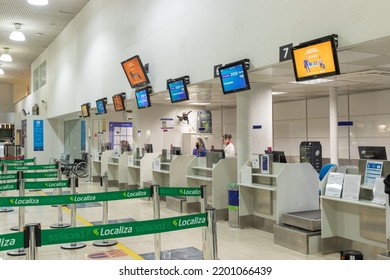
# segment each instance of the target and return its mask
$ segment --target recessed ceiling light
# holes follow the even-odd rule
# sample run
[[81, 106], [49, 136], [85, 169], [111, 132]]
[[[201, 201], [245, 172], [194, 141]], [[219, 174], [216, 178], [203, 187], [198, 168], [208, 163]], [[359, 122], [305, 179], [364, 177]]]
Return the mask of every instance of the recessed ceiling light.
[[28, 0], [28, 3], [32, 5], [36, 5], [41, 6], [48, 5], [48, 0]]
[[195, 105], [202, 106], [209, 105], [212, 103], [208, 103], [196, 102], [192, 102], [194, 103], [189, 103], [189, 105]]
[[309, 85], [324, 83], [329, 82], [331, 82], [335, 80], [325, 79], [312, 79], [314, 80], [300, 81], [302, 82], [292, 81], [288, 83], [304, 84]]
[[272, 95], [276, 95], [287, 94], [287, 92], [280, 92], [274, 91], [273, 90]]

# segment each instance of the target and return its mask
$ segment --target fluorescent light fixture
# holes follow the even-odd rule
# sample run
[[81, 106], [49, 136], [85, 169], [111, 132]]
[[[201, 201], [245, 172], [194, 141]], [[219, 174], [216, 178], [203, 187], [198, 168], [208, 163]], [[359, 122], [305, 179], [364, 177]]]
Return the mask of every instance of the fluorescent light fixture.
[[41, 6], [48, 5], [48, 0], [28, 0], [28, 3], [32, 5], [36, 5]]
[[25, 41], [25, 35], [20, 31], [21, 27], [21, 25], [22, 24], [18, 23], [13, 24], [15, 25], [15, 30], [13, 31], [12, 32], [9, 37], [11, 40], [18, 41]]
[[287, 94], [287, 92], [282, 92], [272, 91], [272, 95], [276, 95]]
[[210, 103], [195, 102], [192, 102], [194, 103], [189, 103], [189, 105], [193, 105], [204, 106], [212, 104]]
[[323, 79], [319, 78], [321, 79], [316, 79], [304, 81], [299, 82], [293, 81], [289, 83], [301, 84], [310, 85], [323, 83], [335, 81], [333, 80], [327, 79]]
[[10, 54], [8, 53], [9, 49], [10, 48], [4, 48], [4, 52], [0, 57], [0, 61], [7, 62], [12, 62], [12, 58]]
[[0, 70], [0, 75], [4, 75], [4, 71], [1, 67]]

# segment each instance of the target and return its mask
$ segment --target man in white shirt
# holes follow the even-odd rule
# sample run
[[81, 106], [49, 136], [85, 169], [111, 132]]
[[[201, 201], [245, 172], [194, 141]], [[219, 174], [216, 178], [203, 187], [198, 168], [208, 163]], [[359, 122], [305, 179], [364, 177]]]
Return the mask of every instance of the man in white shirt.
[[224, 150], [226, 158], [227, 157], [231, 157], [235, 156], [235, 148], [231, 140], [232, 139], [232, 135], [230, 134], [225, 134], [223, 137], [225, 146]]

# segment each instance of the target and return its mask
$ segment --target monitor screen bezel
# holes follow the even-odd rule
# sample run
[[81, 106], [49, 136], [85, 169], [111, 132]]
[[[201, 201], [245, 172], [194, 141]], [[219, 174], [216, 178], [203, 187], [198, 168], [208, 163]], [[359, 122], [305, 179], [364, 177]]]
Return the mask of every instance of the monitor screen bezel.
[[[146, 108], [151, 107], [151, 104], [149, 91], [150, 87], [145, 87], [143, 88], [137, 89], [135, 92], [135, 97], [138, 109], [142, 109]], [[145, 92], [147, 100], [147, 106], [140, 106], [139, 99], [139, 98], [138, 94], [142, 92]]]
[[[245, 60], [241, 60], [239, 61], [233, 62], [220, 67], [218, 70], [219, 75], [223, 94], [229, 94], [242, 91], [250, 90], [250, 83], [247, 69], [246, 65]], [[243, 70], [245, 83], [245, 87], [237, 88], [236, 88], [232, 90], [226, 90], [224, 87], [224, 80], [223, 76], [221, 72], [226, 69], [234, 67], [238, 67], [236, 66], [241, 66]]]
[[[144, 86], [150, 83], [149, 79], [144, 66], [139, 55], [136, 55], [132, 57], [125, 60], [121, 62], [122, 69], [124, 70], [126, 77], [131, 87], [132, 88], [136, 88]], [[133, 63], [137, 69], [136, 68], [137, 73], [141, 76], [141, 81], [136, 82], [132, 76], [131, 76], [129, 70], [128, 72], [127, 66], [131, 63]]]
[[[95, 101], [96, 105], [97, 114], [99, 115], [103, 114], [107, 114], [107, 110], [106, 106], [107, 102], [107, 98], [103, 98], [99, 99]], [[101, 103], [103, 107], [103, 112], [100, 112], [99, 109], [99, 103]]]
[[[189, 94], [186, 82], [186, 80], [185, 76], [182, 77], [170, 80], [167, 84], [168, 85], [168, 89], [171, 102], [172, 103], [176, 103], [185, 101], [189, 100]], [[180, 99], [176, 100], [173, 100], [172, 95], [170, 84], [178, 82], [181, 81], [183, 85], [184, 93], [185, 96]]]
[[[125, 93], [119, 93], [112, 96], [112, 97], [114, 109], [116, 112], [123, 111], [127, 110], [126, 109], [125, 100], [126, 96]], [[123, 108], [119, 109], [118, 108], [115, 104], [116, 104], [115, 100], [117, 99], [115, 98], [119, 98], [119, 99], [121, 103], [121, 107]]]
[[[370, 160], [387, 160], [387, 156], [386, 147], [384, 146], [358, 146], [359, 159]], [[376, 155], [382, 155], [382, 157], [378, 158], [374, 156], [373, 158], [368, 158], [364, 157], [363, 149], [364, 151], [369, 150], [373, 150], [378, 151], [380, 152], [373, 154]]]
[[[337, 50], [334, 35], [329, 35], [324, 37], [319, 38], [309, 41], [305, 42], [293, 47], [291, 51], [293, 66], [295, 78], [296, 82], [300, 82], [317, 79], [331, 76], [340, 75], [340, 67], [338, 59]], [[331, 45], [331, 53], [333, 61], [335, 67], [334, 71], [316, 74], [305, 76], [300, 77], [298, 73], [297, 66], [298, 65], [296, 60], [295, 51], [297, 51], [320, 44], [324, 43], [329, 41]]]
[[90, 116], [90, 103], [85, 103], [81, 105], [81, 113], [83, 118], [91, 117]]

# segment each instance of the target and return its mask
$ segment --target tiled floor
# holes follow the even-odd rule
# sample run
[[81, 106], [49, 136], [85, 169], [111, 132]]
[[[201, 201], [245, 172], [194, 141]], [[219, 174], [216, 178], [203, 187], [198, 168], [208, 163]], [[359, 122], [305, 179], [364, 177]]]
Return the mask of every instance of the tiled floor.
[[[253, 228], [238, 229], [229, 227], [228, 221], [217, 221], [218, 258], [222, 260], [333, 260], [339, 259], [339, 254], [331, 254], [327, 255], [317, 254], [306, 255], [273, 243], [273, 234]], [[38, 248], [38, 260], [82, 260], [98, 258], [105, 258], [115, 260], [143, 259], [142, 255], [154, 252], [154, 237], [150, 235], [120, 238], [117, 245], [108, 247], [95, 247], [92, 242], [85, 242], [85, 247], [81, 249], [62, 249], [60, 245], [51, 245]], [[133, 219], [137, 221], [153, 219], [153, 213], [152, 202], [142, 199], [111, 201], [108, 205], [108, 220]], [[202, 248], [202, 232], [200, 228], [163, 233], [161, 243], [162, 251], [166, 251], [187, 248], [191, 248], [192, 252], [199, 252]], [[42, 206], [38, 207], [25, 207], [25, 223], [40, 222], [43, 229], [49, 229], [50, 225], [58, 223], [58, 208], [50, 206]], [[102, 207], [95, 203], [94, 207], [77, 208], [77, 226], [86, 226], [103, 220]], [[0, 213], [0, 234], [12, 233], [10, 228], [18, 225], [18, 208], [12, 212]], [[102, 188], [99, 183], [81, 182], [77, 193], [92, 193], [101, 192]], [[185, 215], [166, 209], [164, 202], [161, 203], [161, 218]], [[6, 251], [0, 251], [0, 258], [6, 260], [25, 260], [26, 256], [9, 256]], [[70, 223], [70, 210], [64, 207], [63, 214], [63, 223]], [[26, 195], [48, 195], [43, 191], [34, 192], [26, 191]], [[6, 196], [16, 196], [18, 192], [10, 191]], [[109, 191], [117, 191], [118, 189], [110, 188]]]

